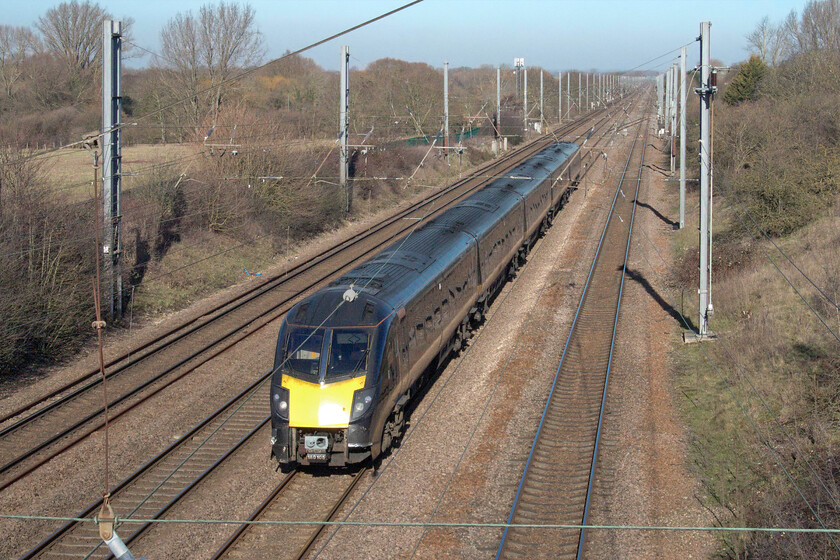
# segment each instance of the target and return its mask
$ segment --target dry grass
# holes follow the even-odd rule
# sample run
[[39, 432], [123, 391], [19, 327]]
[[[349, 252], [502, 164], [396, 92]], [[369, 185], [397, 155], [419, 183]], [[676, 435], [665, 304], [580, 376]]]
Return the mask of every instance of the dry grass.
[[[43, 168], [46, 178], [56, 190], [62, 191], [73, 201], [86, 200], [92, 196], [91, 184], [93, 176], [93, 156], [85, 149], [67, 149], [57, 152], [54, 156], [46, 160]], [[129, 190], [138, 183], [132, 173], [142, 173], [150, 167], [188, 158], [199, 152], [204, 148], [198, 145], [176, 144], [145, 144], [123, 147], [123, 190]]]
[[[834, 526], [840, 517], [830, 501], [837, 500], [840, 478], [838, 446], [840, 442], [840, 345], [809, 309], [761, 250], [765, 250], [832, 330], [840, 334], [840, 312], [830, 304], [764, 239], [749, 242], [752, 258], [716, 278], [713, 293], [716, 313], [709, 323], [720, 336], [718, 342], [676, 349], [679, 365], [678, 387], [686, 397], [683, 411], [693, 433], [693, 457], [704, 481], [708, 506], [729, 512], [719, 523], [725, 525], [818, 527], [799, 490], [829, 525]], [[833, 214], [819, 219], [806, 228], [777, 242], [805, 273], [835, 301], [840, 293], [840, 255], [835, 251], [840, 237], [840, 218]], [[781, 537], [735, 535], [724, 537], [724, 557], [788, 558], [792, 556], [825, 557], [827, 538], [813, 535], [789, 535]], [[683, 269], [696, 268], [694, 246], [697, 231], [688, 227], [679, 236], [685, 261]], [[741, 227], [721, 199], [716, 214], [723, 229]], [[693, 317], [697, 299], [687, 300], [686, 308]], [[694, 293], [695, 275], [685, 293]], [[797, 483], [799, 491], [788, 479], [783, 467]], [[820, 477], [812, 475], [805, 459]], [[831, 494], [821, 487], [824, 482]]]
[[161, 260], [152, 262], [147, 271], [147, 279], [137, 289], [134, 295], [133, 310], [136, 316], [151, 316], [186, 307], [201, 297], [249, 278], [248, 274], [260, 273], [264, 265], [273, 261], [275, 255], [270, 240], [257, 239], [250, 243], [243, 243], [226, 236], [207, 232], [199, 232], [185, 237], [181, 243], [175, 244]]

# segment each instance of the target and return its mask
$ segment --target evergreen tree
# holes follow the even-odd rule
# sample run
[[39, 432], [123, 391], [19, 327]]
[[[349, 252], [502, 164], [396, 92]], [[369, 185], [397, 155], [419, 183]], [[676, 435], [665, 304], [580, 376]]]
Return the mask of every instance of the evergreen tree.
[[723, 100], [730, 105], [736, 105], [742, 102], [755, 99], [759, 82], [767, 70], [767, 65], [759, 56], [753, 55], [746, 63], [742, 64], [738, 73], [732, 80], [727, 87], [723, 95]]

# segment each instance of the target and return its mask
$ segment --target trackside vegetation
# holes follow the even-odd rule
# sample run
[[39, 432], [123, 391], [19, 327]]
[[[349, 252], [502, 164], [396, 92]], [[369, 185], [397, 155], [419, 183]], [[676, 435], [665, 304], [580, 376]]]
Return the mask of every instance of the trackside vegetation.
[[[98, 200], [93, 200], [93, 152], [79, 147], [50, 151], [68, 143], [76, 143], [100, 127], [100, 45], [103, 19], [116, 17], [124, 22], [124, 57], [146, 56], [144, 67], [123, 67], [123, 105], [122, 256], [125, 318], [109, 322], [109, 329], [121, 329], [186, 306], [223, 287], [253, 279], [253, 275], [290, 260], [319, 235], [452, 182], [492, 157], [496, 68], [450, 68], [451, 138], [462, 149], [445, 159], [440, 149], [443, 108], [443, 72], [431, 65], [386, 58], [352, 70], [350, 175], [355, 195], [352, 214], [343, 214], [338, 184], [337, 122], [338, 74], [305, 57], [291, 56], [265, 64], [266, 53], [255, 10], [246, 4], [216, 1], [177, 15], [161, 27], [159, 57], [141, 48], [150, 38], [135, 38], [131, 18], [109, 12], [94, 2], [71, 1], [49, 8], [32, 27], [0, 26], [0, 268], [0, 378], [13, 378], [73, 356], [91, 339], [92, 295]], [[514, 84], [511, 71], [502, 72], [503, 110], [501, 128], [516, 144], [522, 118], [512, 103]], [[546, 106], [557, 107], [557, 77], [545, 73]], [[537, 99], [540, 80], [532, 80], [529, 94]], [[556, 123], [555, 110], [545, 118]]]
[[[721, 526], [836, 528], [840, 522], [840, 346], [836, 335], [840, 334], [840, 276], [838, 196], [840, 192], [840, 58], [840, 5], [833, 1], [813, 1], [776, 26], [765, 19], [761, 29], [747, 36], [755, 55], [719, 80], [721, 91], [714, 113], [714, 169], [713, 328], [720, 336], [719, 341], [675, 348], [678, 387], [691, 436], [691, 455], [705, 491], [699, 498]], [[720, 535], [719, 558], [838, 558], [840, 551], [828, 536], [811, 534], [738, 533]], [[674, 283], [686, 293], [684, 312], [696, 322], [690, 296], [697, 286], [697, 218], [674, 237], [677, 260]]]

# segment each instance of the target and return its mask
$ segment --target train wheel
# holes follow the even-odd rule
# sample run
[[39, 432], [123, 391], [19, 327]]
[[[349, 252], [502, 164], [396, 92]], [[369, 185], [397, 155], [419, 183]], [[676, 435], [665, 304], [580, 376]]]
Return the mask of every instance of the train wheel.
[[392, 413], [385, 425], [383, 432], [381, 448], [381, 453], [384, 453], [392, 447], [399, 447], [400, 440], [403, 434], [402, 433], [404, 425], [404, 413], [402, 411]]

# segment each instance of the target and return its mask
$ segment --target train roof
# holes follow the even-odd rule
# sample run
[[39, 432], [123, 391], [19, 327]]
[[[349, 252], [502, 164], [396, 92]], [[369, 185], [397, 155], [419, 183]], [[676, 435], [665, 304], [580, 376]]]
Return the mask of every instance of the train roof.
[[513, 169], [510, 173], [491, 182], [482, 190], [496, 189], [513, 191], [524, 197], [545, 180], [574, 153], [579, 149], [577, 144], [570, 142], [559, 142], [549, 146]]
[[390, 306], [396, 307], [405, 303], [407, 295], [416, 293], [426, 283], [425, 279], [436, 276], [442, 272], [453, 262], [460, 260], [465, 252], [470, 249], [472, 237], [461, 229], [450, 227], [436, 218], [418, 228], [369, 260], [335, 280], [330, 286], [350, 286], [368, 293]]
[[[289, 314], [288, 322], [315, 326], [323, 323], [330, 326], [372, 326], [380, 323], [396, 308], [405, 304], [408, 300], [470, 249], [473, 238], [480, 238], [497, 222], [499, 214], [505, 214], [518, 203], [525, 194], [543, 180], [577, 150], [577, 145], [569, 142], [554, 143], [511, 171], [510, 176], [530, 177], [530, 179], [500, 179], [488, 185], [494, 188], [484, 188], [411, 232], [331, 283], [328, 288], [320, 290], [297, 305]], [[356, 301], [341, 303], [341, 313], [332, 313], [343, 300], [343, 295], [351, 285], [358, 294]]]
[[369, 327], [376, 326], [388, 317], [394, 308], [363, 292], [357, 292], [355, 299], [348, 302], [345, 298], [346, 286], [330, 287], [318, 291], [297, 304], [289, 313], [287, 317], [288, 323], [313, 327], [323, 326], [332, 327]]

